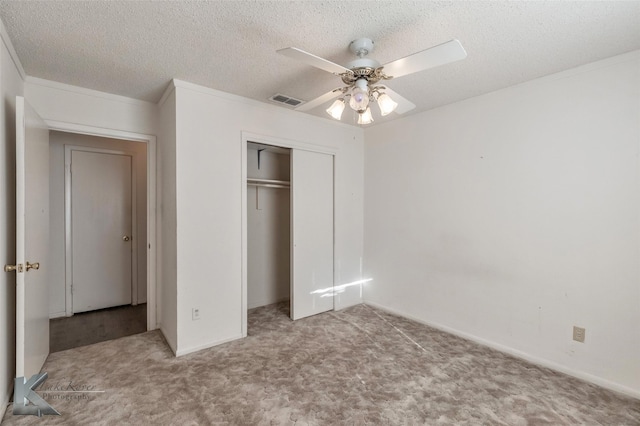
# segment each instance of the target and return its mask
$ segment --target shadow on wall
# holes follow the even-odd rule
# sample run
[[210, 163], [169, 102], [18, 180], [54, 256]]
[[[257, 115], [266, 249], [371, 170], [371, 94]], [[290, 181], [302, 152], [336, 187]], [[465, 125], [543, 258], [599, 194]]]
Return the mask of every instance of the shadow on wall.
[[[2, 235], [3, 240], [0, 244], [0, 256], [5, 263], [15, 264], [15, 182], [15, 100], [4, 99], [4, 138], [5, 142], [4, 151], [3, 178], [4, 186], [2, 191], [5, 195], [0, 216], [5, 218], [2, 224]], [[1, 345], [6, 350], [4, 371], [10, 372], [11, 380], [15, 374], [15, 273], [5, 273], [1, 271], [4, 280], [0, 280], [0, 300], [3, 306], [3, 317], [1, 323], [4, 329], [2, 333], [3, 337]], [[0, 385], [4, 386], [5, 382]]]

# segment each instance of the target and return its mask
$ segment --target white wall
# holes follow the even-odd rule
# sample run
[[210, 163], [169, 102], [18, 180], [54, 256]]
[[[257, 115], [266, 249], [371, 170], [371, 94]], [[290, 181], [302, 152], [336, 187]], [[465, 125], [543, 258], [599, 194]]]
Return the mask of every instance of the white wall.
[[[23, 81], [21, 75], [22, 69], [20, 64], [14, 62], [9, 52], [14, 52], [1, 20], [0, 23], [0, 34], [2, 38], [0, 46], [0, 174], [2, 183], [0, 187], [0, 261], [15, 264], [15, 97], [23, 94]], [[12, 390], [15, 373], [15, 273], [6, 273], [0, 271], [0, 337], [0, 419], [3, 416]]]
[[[640, 396], [640, 272], [638, 267], [640, 240], [640, 185], [639, 164], [640, 122], [640, 52], [635, 52], [370, 128], [365, 133], [365, 270], [373, 279], [364, 290], [366, 301], [623, 392]], [[586, 327], [586, 343], [572, 342], [572, 326]]]
[[159, 105], [159, 126], [157, 159], [158, 163], [158, 196], [157, 203], [159, 207], [158, 214], [158, 238], [157, 243], [160, 250], [158, 254], [159, 276], [158, 302], [159, 308], [158, 316], [159, 326], [173, 352], [177, 352], [177, 269], [176, 265], [177, 259], [176, 182], [176, 105], [175, 92], [172, 85], [170, 90]]
[[[337, 278], [346, 282], [359, 280], [362, 243], [363, 133], [361, 129], [293, 112], [182, 82], [176, 82], [176, 184], [177, 228], [177, 317], [178, 355], [183, 354], [242, 336], [241, 273], [241, 196], [242, 174], [241, 163], [242, 131], [319, 145], [336, 147], [336, 229], [335, 246]], [[337, 308], [360, 302], [360, 293], [356, 287], [336, 298]], [[200, 308], [201, 320], [192, 321], [192, 308]]]
[[32, 77], [28, 77], [25, 84], [25, 97], [45, 121], [71, 123], [107, 129], [111, 129], [144, 134], [156, 135], [158, 126], [157, 117], [157, 105], [148, 102], [64, 84]]
[[[290, 189], [248, 186], [247, 193], [247, 304], [248, 309], [267, 305], [290, 299]], [[247, 154], [247, 177], [254, 178], [290, 181], [290, 155], [264, 151], [260, 153], [260, 169], [258, 169], [257, 158], [259, 152], [255, 149], [248, 149]]]
[[[52, 270], [50, 271], [49, 310], [51, 318], [65, 316], [66, 305], [65, 274], [65, 228], [64, 205], [65, 189], [64, 185], [65, 171], [64, 145], [70, 145], [128, 151], [134, 153], [133, 158], [136, 176], [136, 210], [137, 218], [136, 222], [137, 234], [136, 239], [140, 242], [147, 241], [147, 219], [146, 215], [147, 203], [146, 184], [147, 176], [146, 171], [147, 161], [146, 144], [144, 143], [62, 132], [50, 131], [50, 237]], [[147, 280], [146, 261], [147, 249], [145, 243], [139, 243], [137, 247], [137, 259], [138, 303], [146, 303], [146, 284]]]

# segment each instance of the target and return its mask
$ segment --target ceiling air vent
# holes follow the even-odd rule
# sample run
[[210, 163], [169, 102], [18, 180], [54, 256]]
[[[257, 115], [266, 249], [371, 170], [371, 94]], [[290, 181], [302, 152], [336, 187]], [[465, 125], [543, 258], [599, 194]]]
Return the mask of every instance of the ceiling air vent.
[[296, 107], [304, 103], [304, 101], [280, 94], [276, 94], [269, 98], [270, 101], [278, 103], [283, 104], [290, 107]]

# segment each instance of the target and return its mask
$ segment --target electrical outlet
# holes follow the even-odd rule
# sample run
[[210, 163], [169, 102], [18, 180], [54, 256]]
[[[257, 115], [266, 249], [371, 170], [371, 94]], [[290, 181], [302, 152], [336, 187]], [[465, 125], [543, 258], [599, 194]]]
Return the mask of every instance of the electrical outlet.
[[579, 342], [584, 343], [585, 339], [585, 328], [574, 326], [573, 329], [573, 340]]
[[193, 308], [192, 311], [192, 319], [193, 321], [201, 319], [200, 318], [200, 310], [197, 308]]

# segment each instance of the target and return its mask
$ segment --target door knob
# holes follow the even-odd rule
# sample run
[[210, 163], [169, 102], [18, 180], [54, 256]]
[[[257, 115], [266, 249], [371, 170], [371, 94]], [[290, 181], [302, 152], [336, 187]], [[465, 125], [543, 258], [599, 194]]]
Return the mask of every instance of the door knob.
[[26, 270], [28, 271], [31, 269], [39, 270], [40, 264], [39, 266], [39, 262], [32, 263], [26, 262]]
[[7, 272], [11, 272], [15, 271], [19, 272], [23, 272], [23, 266], [22, 264], [14, 265], [10, 265], [6, 264], [4, 267], [4, 271]]
[[123, 241], [127, 242], [131, 240], [132, 239], [128, 236], [124, 236], [123, 239]]

